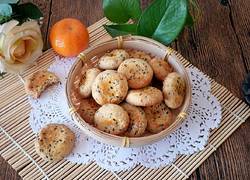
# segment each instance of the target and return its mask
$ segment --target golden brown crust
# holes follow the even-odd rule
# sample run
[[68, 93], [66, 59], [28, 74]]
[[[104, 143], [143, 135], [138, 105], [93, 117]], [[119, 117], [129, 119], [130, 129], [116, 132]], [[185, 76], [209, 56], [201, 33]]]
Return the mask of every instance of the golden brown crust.
[[32, 96], [34, 98], [39, 98], [42, 92], [46, 90], [46, 88], [50, 86], [59, 82], [59, 78], [53, 73], [46, 70], [42, 70], [34, 73], [28, 78], [25, 81], [25, 90], [27, 94]]
[[154, 58], [153, 59], [149, 61], [149, 63], [151, 67], [153, 70], [155, 76], [158, 80], [163, 81], [167, 75], [173, 71], [173, 70], [169, 63], [162, 59]]
[[110, 70], [117, 69], [122, 62], [126, 59], [129, 58], [129, 55], [125, 50], [121, 49], [114, 49], [116, 50], [112, 50], [110, 53], [106, 53], [104, 56], [103, 55], [100, 59], [98, 63], [99, 68], [106, 70]]
[[145, 87], [150, 84], [153, 77], [153, 71], [149, 64], [145, 61], [141, 59], [138, 59], [133, 58], [125, 60], [121, 63], [117, 71], [122, 74], [127, 78], [129, 88], [137, 89]]
[[92, 95], [96, 102], [101, 105], [108, 103], [111, 103], [118, 104], [124, 100], [127, 94], [128, 88], [128, 84], [126, 79], [125, 76], [113, 70], [107, 70], [102, 72], [96, 77], [96, 78], [92, 86]]
[[62, 124], [49, 124], [41, 130], [39, 134], [37, 139], [35, 141], [35, 149], [38, 155], [39, 155], [44, 159], [50, 161], [57, 161], [62, 159], [71, 153], [75, 143], [75, 136], [73, 132], [66, 126]]
[[152, 105], [160, 103], [163, 99], [163, 95], [161, 91], [158, 89], [154, 87], [150, 86], [144, 88], [135, 90], [129, 90], [128, 94], [126, 98], [126, 102], [127, 102], [130, 104], [137, 106], [152, 106]]
[[121, 105], [124, 110], [126, 110], [129, 116], [130, 122], [129, 121], [129, 126], [126, 133], [124, 134], [127, 136], [134, 137], [138, 137], [143, 135], [147, 126], [147, 121], [145, 113], [143, 109], [139, 107], [134, 106], [127, 103], [122, 103]]
[[97, 76], [101, 71], [97, 68], [93, 68], [86, 70], [86, 71], [83, 75], [81, 84], [79, 88], [79, 92], [83, 98], [87, 98], [91, 96], [92, 89], [92, 85], [94, 81]]
[[95, 114], [94, 119], [95, 126], [99, 129], [105, 132], [112, 134], [119, 135], [123, 133], [127, 130], [129, 123], [129, 118], [128, 114], [121, 106], [114, 104], [106, 104], [99, 108]]
[[94, 116], [96, 111], [100, 108], [100, 105], [96, 103], [96, 101], [92, 98], [86, 98], [88, 99], [83, 99], [81, 100], [80, 107], [79, 106], [78, 112], [80, 115], [87, 123], [92, 124], [93, 124], [94, 120]]
[[175, 109], [181, 106], [184, 100], [185, 96], [185, 92], [186, 86], [185, 81], [178, 73], [174, 72], [172, 72], [166, 77], [163, 83], [163, 91], [165, 104], [170, 108]]
[[147, 53], [143, 51], [132, 49], [131, 49], [127, 50], [127, 51], [129, 55], [129, 58], [135, 58], [142, 59], [148, 62], [152, 59], [150, 55], [150, 54]]
[[147, 130], [153, 133], [158, 133], [163, 130], [170, 126], [173, 122], [174, 121], [172, 113], [170, 109], [162, 102], [162, 103], [147, 107], [144, 108], [148, 121]]

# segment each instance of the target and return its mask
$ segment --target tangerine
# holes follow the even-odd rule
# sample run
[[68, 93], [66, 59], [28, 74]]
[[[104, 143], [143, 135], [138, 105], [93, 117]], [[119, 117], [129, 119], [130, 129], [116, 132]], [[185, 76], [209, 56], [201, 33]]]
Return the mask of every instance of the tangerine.
[[70, 57], [78, 55], [79, 53], [88, 47], [89, 41], [89, 35], [87, 29], [84, 24], [79, 21], [79, 20], [72, 18], [66, 18], [59, 21], [52, 26], [50, 33], [49, 40], [50, 38], [50, 43], [53, 49], [59, 54], [66, 57]]

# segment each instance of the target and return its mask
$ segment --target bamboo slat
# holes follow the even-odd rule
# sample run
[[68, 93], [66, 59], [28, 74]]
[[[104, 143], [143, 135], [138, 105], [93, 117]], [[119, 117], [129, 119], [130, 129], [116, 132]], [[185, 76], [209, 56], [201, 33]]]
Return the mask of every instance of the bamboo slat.
[[[47, 162], [41, 159], [36, 153], [33, 147], [33, 143], [35, 136], [30, 127], [28, 121], [30, 109], [31, 109], [24, 91], [23, 85], [18, 77], [13, 75], [7, 74], [0, 84], [1, 91], [0, 94], [0, 139], [0, 153], [3, 158], [7, 160], [23, 179], [40, 179], [44, 178], [53, 179], [134, 179], [142, 180], [147, 179], [185, 179], [195, 171], [229, 136], [243, 123], [250, 117], [250, 109], [247, 105], [232, 94], [224, 87], [208, 77], [211, 83], [211, 91], [217, 98], [221, 104], [222, 108], [222, 120], [219, 128], [213, 130], [210, 135], [208, 143], [202, 151], [189, 156], [182, 155], [177, 158], [173, 164], [165, 167], [155, 169], [151, 169], [138, 165], [130, 170], [116, 173], [105, 170], [101, 168], [94, 162], [85, 165], [75, 164], [64, 160], [57, 162]], [[110, 39], [102, 26], [103, 24], [108, 23], [107, 19], [103, 18], [88, 28], [90, 35], [90, 46], [101, 42]], [[53, 62], [55, 55], [54, 51], [49, 49], [38, 60], [37, 65], [33, 66], [23, 73], [21, 77], [26, 77], [30, 74], [40, 69], [46, 69]], [[178, 54], [181, 61], [186, 67], [194, 67], [188, 61]], [[28, 153], [24, 154], [23, 150]]]

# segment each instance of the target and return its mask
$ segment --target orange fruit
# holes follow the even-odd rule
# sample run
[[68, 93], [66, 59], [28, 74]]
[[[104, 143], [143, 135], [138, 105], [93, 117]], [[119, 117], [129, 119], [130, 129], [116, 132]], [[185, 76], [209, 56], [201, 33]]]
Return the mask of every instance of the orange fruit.
[[50, 38], [50, 43], [53, 49], [59, 54], [66, 57], [70, 57], [78, 55], [79, 53], [88, 47], [89, 41], [89, 35], [87, 30], [84, 24], [82, 24], [79, 20], [71, 18], [66, 18], [59, 21], [52, 26], [50, 33], [49, 40]]

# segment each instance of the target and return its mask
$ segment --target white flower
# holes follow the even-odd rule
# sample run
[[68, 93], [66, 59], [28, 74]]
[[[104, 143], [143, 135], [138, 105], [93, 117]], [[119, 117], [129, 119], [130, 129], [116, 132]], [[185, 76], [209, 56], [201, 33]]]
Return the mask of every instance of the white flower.
[[0, 71], [4, 71], [12, 73], [21, 73], [39, 57], [42, 53], [43, 43], [40, 28], [37, 22], [33, 20], [25, 22], [21, 25], [17, 25], [20, 23], [16, 20], [12, 20], [0, 26]]

